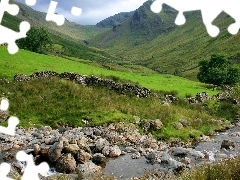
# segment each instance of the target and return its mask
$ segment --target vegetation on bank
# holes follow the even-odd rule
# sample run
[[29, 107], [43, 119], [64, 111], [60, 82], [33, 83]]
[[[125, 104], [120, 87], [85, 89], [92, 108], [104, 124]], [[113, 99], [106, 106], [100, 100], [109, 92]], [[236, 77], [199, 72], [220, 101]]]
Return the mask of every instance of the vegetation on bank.
[[205, 165], [195, 168], [192, 170], [184, 172], [181, 176], [181, 180], [218, 180], [216, 179], [223, 180], [239, 180], [240, 178], [240, 171], [239, 167], [240, 161], [240, 157], [238, 157], [235, 159], [227, 160], [223, 162], [212, 164]]
[[[226, 120], [226, 116], [212, 109], [216, 108], [218, 110], [228, 107], [232, 109], [228, 113], [236, 112], [235, 108], [226, 102], [222, 102], [216, 107], [207, 107], [200, 105], [190, 105], [183, 101], [168, 106], [162, 105], [160, 100], [154, 97], [146, 98], [138, 98], [134, 96], [120, 95], [105, 88], [93, 87], [87, 87], [69, 81], [56, 78], [50, 79], [36, 79], [25, 82], [17, 82], [13, 81], [8, 83], [3, 80], [0, 83], [0, 93], [10, 100], [10, 114], [19, 117], [20, 121], [19, 126], [28, 127], [34, 126], [37, 127], [44, 125], [49, 125], [54, 128], [64, 125], [74, 126], [85, 126], [82, 119], [87, 120], [90, 126], [102, 125], [106, 123], [124, 122], [126, 123], [135, 122], [134, 116], [138, 116], [142, 121], [147, 120], [160, 119], [163, 124], [163, 128], [158, 131], [154, 131], [150, 130], [155, 137], [163, 139], [178, 138], [185, 140], [192, 138], [197, 138], [203, 134], [212, 134], [214, 130], [218, 130], [230, 124]], [[186, 120], [189, 125], [183, 128], [178, 130], [174, 128], [174, 124], [182, 120]], [[140, 122], [139, 127], [142, 127]]]

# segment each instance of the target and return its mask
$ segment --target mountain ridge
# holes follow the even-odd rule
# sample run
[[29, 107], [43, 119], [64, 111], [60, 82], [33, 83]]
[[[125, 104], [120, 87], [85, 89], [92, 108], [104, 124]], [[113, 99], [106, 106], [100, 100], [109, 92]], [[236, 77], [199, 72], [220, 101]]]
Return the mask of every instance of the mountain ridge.
[[222, 13], [214, 20], [213, 24], [217, 25], [221, 30], [219, 36], [215, 38], [209, 36], [203, 23], [200, 11], [195, 11], [185, 12], [184, 14], [187, 20], [185, 24], [181, 26], [177, 26], [174, 22], [177, 14], [176, 10], [164, 4], [161, 12], [157, 14], [153, 13], [150, 8], [152, 1], [148, 1], [135, 11], [132, 17], [112, 29], [102, 33], [89, 40], [90, 45], [105, 49], [109, 52], [113, 52], [122, 57], [123, 61], [146, 66], [161, 73], [173, 73], [176, 68], [183, 72], [189, 71], [198, 67], [198, 62], [203, 59], [209, 58], [212, 53], [226, 53], [228, 57], [234, 60], [237, 55], [239, 47], [237, 43], [240, 39], [240, 33], [234, 36], [230, 35], [227, 31], [227, 27], [235, 21], [231, 17], [224, 13]]

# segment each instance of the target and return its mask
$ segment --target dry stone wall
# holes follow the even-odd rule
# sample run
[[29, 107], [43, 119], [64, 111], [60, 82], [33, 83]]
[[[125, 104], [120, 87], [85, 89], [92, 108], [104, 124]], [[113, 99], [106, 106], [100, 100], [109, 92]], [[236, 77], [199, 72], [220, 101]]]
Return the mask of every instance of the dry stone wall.
[[73, 81], [76, 83], [85, 85], [89, 86], [100, 87], [104, 87], [114, 91], [120, 94], [133, 94], [137, 96], [138, 97], [149, 97], [151, 92], [149, 89], [132, 84], [128, 83], [119, 83], [114, 81], [110, 79], [104, 79], [93, 75], [91, 76], [83, 75], [72, 72], [56, 73], [58, 72], [48, 71], [43, 71], [41, 72], [36, 72], [28, 76], [24, 74], [17, 74], [14, 76], [14, 80], [17, 81], [28, 81], [34, 79], [41, 78], [45, 78], [58, 77], [62, 79]]
[[[149, 89], [132, 84], [128, 83], [119, 83], [114, 81], [110, 79], [104, 79], [93, 75], [91, 76], [83, 75], [72, 72], [56, 73], [58, 72], [48, 71], [42, 71], [40, 72], [36, 72], [28, 76], [24, 74], [16, 74], [13, 78], [17, 81], [28, 81], [34, 79], [40, 78], [44, 78], [59, 77], [59, 78], [72, 81], [76, 83], [88, 86], [99, 87], [104, 87], [114, 91], [120, 94], [132, 94], [137, 96], [138, 97], [149, 97], [151, 93]], [[185, 99], [191, 104], [203, 103], [208, 100], [210, 100], [225, 101], [230, 102], [235, 105], [239, 105], [240, 104], [236, 100], [231, 97], [231, 94], [232, 88], [228, 87], [230, 88], [224, 88], [227, 89], [223, 92], [218, 94], [211, 97], [205, 92], [197, 93], [195, 97], [189, 97]], [[169, 104], [180, 99], [171, 95], [166, 95], [161, 103], [165, 104]]]

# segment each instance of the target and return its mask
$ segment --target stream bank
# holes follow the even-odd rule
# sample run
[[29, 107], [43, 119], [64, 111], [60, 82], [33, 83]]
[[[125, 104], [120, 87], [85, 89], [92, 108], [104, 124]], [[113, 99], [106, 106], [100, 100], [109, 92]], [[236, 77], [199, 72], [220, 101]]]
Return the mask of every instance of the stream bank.
[[16, 136], [0, 135], [1, 143], [1, 162], [6, 162], [11, 163], [12, 167], [22, 175], [26, 164], [16, 161], [15, 156], [19, 150], [23, 150], [28, 154], [32, 154], [36, 164], [47, 161], [52, 168], [47, 174], [40, 175], [43, 179], [47, 179], [60, 173], [66, 172], [71, 179], [81, 176], [82, 179], [88, 179], [96, 175], [99, 177], [110, 176], [119, 179], [124, 179], [139, 178], [145, 175], [146, 172], [157, 172], [161, 174], [162, 179], [169, 177], [174, 177], [174, 172], [178, 172], [184, 169], [190, 169], [197, 165], [215, 162], [236, 157], [240, 151], [240, 127], [238, 123], [224, 132], [216, 133], [213, 137], [203, 136], [200, 141], [196, 146], [190, 143], [185, 143], [179, 142], [174, 144], [155, 140], [151, 134], [144, 135], [140, 133], [134, 124], [117, 123], [99, 127], [74, 128], [68, 127], [64, 127], [54, 130], [50, 127], [34, 128], [27, 129], [19, 128], [16, 129]]

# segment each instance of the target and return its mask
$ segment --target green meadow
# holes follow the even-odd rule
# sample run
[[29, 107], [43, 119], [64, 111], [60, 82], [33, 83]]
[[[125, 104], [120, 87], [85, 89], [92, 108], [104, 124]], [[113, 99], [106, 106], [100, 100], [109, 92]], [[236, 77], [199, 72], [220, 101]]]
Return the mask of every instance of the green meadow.
[[73, 58], [65, 58], [40, 54], [35, 53], [23, 50], [19, 50], [19, 52], [14, 55], [9, 55], [5, 47], [0, 47], [0, 54], [1, 58], [0, 63], [0, 77], [5, 78], [12, 80], [15, 74], [24, 74], [29, 75], [35, 72], [49, 70], [54, 71], [59, 73], [66, 72], [75, 72], [80, 74], [101, 76], [105, 77], [110, 76], [115, 76], [119, 78], [127, 81], [131, 81], [149, 89], [153, 90], [162, 91], [173, 92], [181, 97], [185, 97], [185, 94], [195, 96], [199, 92], [206, 92], [210, 95], [213, 95], [219, 93], [219, 91], [209, 89], [206, 85], [198, 82], [193, 81], [180, 77], [166, 74], [148, 73], [138, 73], [126, 71], [124, 72], [111, 70], [101, 67], [91, 65], [89, 62], [84, 60]]

